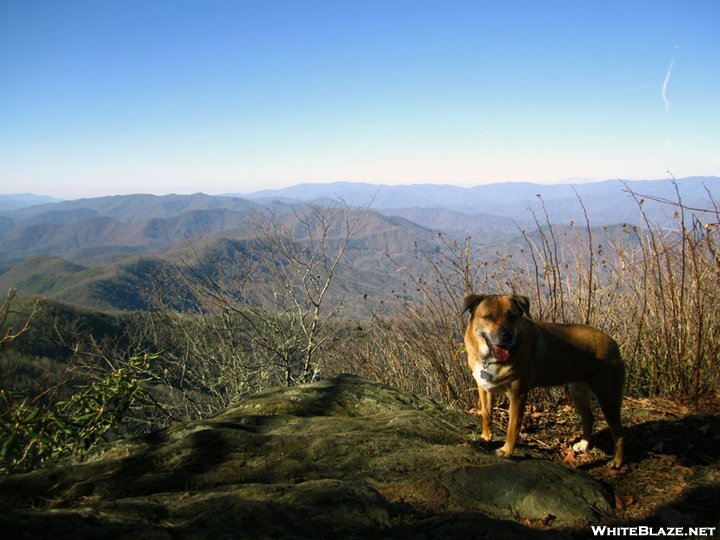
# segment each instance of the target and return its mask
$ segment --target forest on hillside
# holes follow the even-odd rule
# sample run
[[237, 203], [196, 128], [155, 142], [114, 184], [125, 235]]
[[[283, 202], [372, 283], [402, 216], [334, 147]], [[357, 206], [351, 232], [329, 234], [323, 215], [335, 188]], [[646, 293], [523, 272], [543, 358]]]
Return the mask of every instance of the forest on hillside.
[[[712, 198], [703, 208], [685, 206], [681, 200], [662, 202], [675, 214], [674, 227], [660, 226], [643, 213], [645, 199], [633, 193], [642, 222], [617, 228], [593, 226], [589, 219], [559, 227], [543, 205], [512, 250], [489, 250], [472, 238], [457, 238], [435, 233], [432, 248], [420, 241], [400, 260], [389, 253], [374, 264], [377, 274], [392, 273], [394, 289], [367, 289], [368, 273], [356, 274], [367, 213], [340, 206], [299, 205], [290, 214], [266, 213], [254, 223], [254, 233], [242, 242], [206, 243], [192, 241], [172, 264], [140, 267], [150, 285], [143, 292], [147, 310], [99, 311], [9, 291], [0, 309], [0, 466], [6, 471], [25, 470], [61, 457], [85, 455], [95, 445], [121, 435], [141, 433], [184, 420], [208, 417], [262, 389], [306, 383], [341, 373], [356, 373], [465, 410], [475, 405], [477, 396], [462, 346], [463, 300], [469, 292], [515, 292], [530, 297], [532, 317], [544, 321], [587, 323], [601, 329], [617, 339], [627, 366], [626, 393], [631, 396], [682, 396], [696, 400], [718, 389], [720, 290], [720, 213]], [[555, 407], [567, 399], [563, 392], [542, 390], [532, 396], [538, 407]], [[362, 267], [367, 273], [374, 263], [365, 260]]]

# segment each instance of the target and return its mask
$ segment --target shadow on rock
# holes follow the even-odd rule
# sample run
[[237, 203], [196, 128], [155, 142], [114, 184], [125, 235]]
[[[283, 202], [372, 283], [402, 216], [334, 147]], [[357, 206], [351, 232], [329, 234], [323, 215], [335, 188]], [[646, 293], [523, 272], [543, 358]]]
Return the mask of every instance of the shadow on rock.
[[1, 527], [16, 537], [41, 537], [51, 529], [53, 538], [135, 538], [266, 538], [277, 537], [316, 538], [358, 537], [483, 538], [565, 537], [567, 531], [579, 530], [612, 514], [614, 504], [606, 489], [583, 473], [541, 459], [505, 460], [469, 442], [471, 434], [479, 429], [475, 417], [362, 378], [342, 376], [309, 385], [275, 389], [258, 394], [208, 420], [180, 424], [146, 437], [117, 442], [85, 463], [48, 468], [0, 479]]

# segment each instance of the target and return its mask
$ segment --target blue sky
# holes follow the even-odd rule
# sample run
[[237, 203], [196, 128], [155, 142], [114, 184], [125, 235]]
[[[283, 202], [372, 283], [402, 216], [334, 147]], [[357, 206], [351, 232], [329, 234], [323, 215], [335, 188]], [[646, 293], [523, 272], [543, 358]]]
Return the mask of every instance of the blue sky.
[[322, 1], [0, 0], [0, 193], [33, 192], [69, 198], [124, 193], [245, 192], [300, 183], [345, 180], [378, 183], [442, 183], [472, 185], [505, 180], [555, 182], [570, 178], [657, 178], [720, 174], [720, 1], [501, 1], [344, 0]]

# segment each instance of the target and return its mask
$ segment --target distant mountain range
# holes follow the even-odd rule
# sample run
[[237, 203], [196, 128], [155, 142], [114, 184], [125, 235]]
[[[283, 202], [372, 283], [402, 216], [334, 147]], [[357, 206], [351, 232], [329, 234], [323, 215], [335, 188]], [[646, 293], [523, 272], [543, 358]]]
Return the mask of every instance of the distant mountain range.
[[[221, 254], [242, 253], [246, 242], [252, 241], [256, 231], [251, 224], [257, 216], [273, 212], [278, 222], [292, 230], [297, 224], [297, 212], [303, 203], [288, 204], [278, 201], [269, 201], [262, 204], [235, 197], [215, 197], [197, 194], [160, 196], [134, 195], [86, 199], [38, 205], [0, 213], [0, 290], [15, 288], [27, 295], [37, 294], [67, 302], [104, 309], [142, 310], [148, 307], [146, 293], [159, 280], [173, 275], [180, 260], [200, 265]], [[417, 251], [430, 252], [437, 249], [437, 236], [435, 232], [402, 218], [365, 210], [348, 210], [362, 213], [362, 230], [354, 237], [346, 255], [342, 274], [347, 277], [338, 284], [338, 293], [362, 299], [365, 294], [377, 295], [402, 284], [386, 254], [401, 265], [418, 256], [409, 246], [417, 245]], [[186, 291], [175, 294], [181, 304], [188, 300]]]
[[[511, 182], [490, 184], [467, 188], [447, 185], [403, 185], [399, 186], [341, 182], [326, 184], [304, 184], [282, 189], [261, 191], [241, 196], [258, 201], [273, 199], [321, 203], [325, 201], [341, 199], [350, 206], [367, 206], [380, 211], [415, 208], [440, 208], [468, 214], [483, 214], [524, 223], [532, 221], [531, 211], [541, 211], [540, 194], [553, 223], [565, 223], [584, 220], [584, 214], [580, 201], [585, 205], [591, 223], [598, 225], [625, 223], [637, 223], [640, 217], [637, 203], [627, 190], [643, 196], [649, 196], [673, 201], [677, 200], [676, 185], [685, 206], [704, 207], [709, 203], [708, 191], [716, 201], [720, 198], [720, 177], [689, 177], [678, 179], [675, 184], [669, 179], [633, 181], [610, 180], [586, 183], [548, 185], [525, 182]], [[647, 199], [645, 210], [654, 222], [673, 220], [674, 208], [667, 205], [657, 204]]]
[[46, 203], [60, 202], [61, 200], [52, 197], [27, 193], [22, 194], [0, 195], [0, 212], [8, 211]]
[[[13, 287], [26, 294], [40, 294], [69, 302], [107, 309], [146, 309], [143, 293], [152, 277], [169, 272], [177, 259], [200, 247], [208, 252], [242, 250], [245, 242], [252, 241], [254, 216], [271, 211], [290, 228], [297, 221], [296, 210], [307, 204], [337, 208], [339, 200], [362, 213], [363, 229], [354, 239], [347, 254], [339, 290], [347, 295], [381, 294], [404, 286], [396, 265], [421, 272], [421, 256], [438, 252], [447, 238], [456, 239], [472, 236], [475, 247], [499, 252], [522, 243], [522, 230], [532, 232], [547, 221], [567, 227], [573, 221], [584, 226], [586, 211], [592, 225], [597, 228], [640, 221], [639, 199], [643, 198], [642, 209], [655, 224], [672, 224], [676, 207], [656, 200], [682, 201], [688, 207], [711, 210], [720, 198], [719, 177], [681, 178], [675, 184], [668, 180], [626, 182], [612, 181], [570, 185], [543, 185], [527, 183], [505, 183], [469, 188], [435, 185], [389, 186], [350, 183], [310, 184], [240, 196], [178, 195], [127, 195], [60, 201], [33, 195], [0, 195], [0, 290]], [[623, 190], [636, 192], [636, 198]]]

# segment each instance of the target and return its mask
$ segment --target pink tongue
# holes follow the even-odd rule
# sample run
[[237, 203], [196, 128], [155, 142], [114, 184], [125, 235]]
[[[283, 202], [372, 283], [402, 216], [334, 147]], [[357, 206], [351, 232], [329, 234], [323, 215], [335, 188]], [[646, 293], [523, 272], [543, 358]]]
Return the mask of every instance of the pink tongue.
[[497, 360], [501, 362], [507, 361], [508, 360], [510, 356], [510, 352], [509, 351], [498, 346], [494, 346], [494, 355]]

